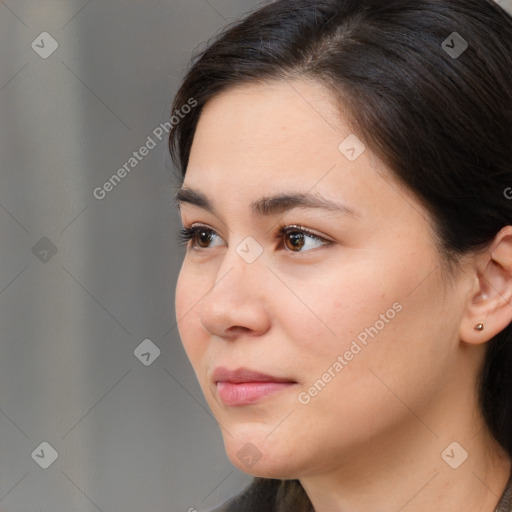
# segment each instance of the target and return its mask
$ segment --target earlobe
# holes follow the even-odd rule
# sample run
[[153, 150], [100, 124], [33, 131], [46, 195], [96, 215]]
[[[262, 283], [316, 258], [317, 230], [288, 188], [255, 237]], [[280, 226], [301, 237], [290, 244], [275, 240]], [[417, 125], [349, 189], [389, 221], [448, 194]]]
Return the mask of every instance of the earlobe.
[[460, 328], [460, 337], [462, 341], [472, 344], [479, 344], [487, 342], [504, 329], [512, 322], [512, 226], [505, 226], [496, 236], [493, 242], [485, 253], [478, 256], [478, 260], [475, 269], [475, 278], [478, 282], [477, 289], [469, 301], [466, 313]]

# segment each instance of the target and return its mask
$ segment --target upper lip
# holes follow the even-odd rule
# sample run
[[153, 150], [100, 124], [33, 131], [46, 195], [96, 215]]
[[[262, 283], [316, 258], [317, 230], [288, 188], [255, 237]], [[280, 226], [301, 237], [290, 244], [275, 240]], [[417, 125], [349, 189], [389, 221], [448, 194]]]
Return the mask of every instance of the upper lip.
[[234, 370], [230, 370], [224, 367], [216, 367], [213, 373], [213, 379], [215, 383], [220, 381], [237, 383], [248, 382], [295, 382], [289, 379], [273, 376], [242, 367]]

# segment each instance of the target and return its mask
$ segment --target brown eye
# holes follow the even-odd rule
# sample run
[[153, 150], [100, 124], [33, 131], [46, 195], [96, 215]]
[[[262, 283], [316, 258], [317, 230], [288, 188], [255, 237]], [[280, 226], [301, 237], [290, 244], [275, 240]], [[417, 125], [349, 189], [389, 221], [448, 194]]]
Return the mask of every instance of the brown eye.
[[323, 245], [330, 245], [332, 242], [317, 235], [304, 228], [297, 226], [286, 226], [279, 229], [278, 238], [284, 241], [285, 250], [296, 253], [305, 252]]
[[291, 231], [285, 234], [285, 245], [291, 250], [295, 252], [295, 250], [300, 251], [305, 244], [304, 239], [304, 233], [297, 231]]
[[179, 233], [179, 239], [183, 245], [189, 245], [189, 242], [192, 242], [191, 247], [201, 249], [208, 249], [211, 243], [215, 241], [215, 237], [218, 236], [215, 231], [209, 228], [201, 226], [194, 226], [182, 229], [181, 229]]
[[207, 248], [209, 243], [211, 243], [212, 239], [212, 234], [211, 230], [205, 229], [201, 229], [197, 231], [196, 238], [198, 242], [199, 247], [203, 248]]
[[[329, 245], [333, 242], [314, 234], [305, 228], [297, 226], [287, 226], [280, 228], [275, 238], [281, 242], [284, 240], [285, 251], [297, 253], [305, 252], [323, 245]], [[181, 229], [179, 233], [179, 238], [182, 244], [193, 248], [205, 250], [215, 246], [215, 238], [222, 240], [214, 230], [205, 226], [196, 225], [191, 227]], [[192, 242], [190, 246], [188, 242]]]

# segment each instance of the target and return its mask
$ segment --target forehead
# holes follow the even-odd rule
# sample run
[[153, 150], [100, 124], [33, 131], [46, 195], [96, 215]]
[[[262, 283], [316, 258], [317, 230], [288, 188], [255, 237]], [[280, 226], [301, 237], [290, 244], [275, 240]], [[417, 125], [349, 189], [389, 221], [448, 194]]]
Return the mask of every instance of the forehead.
[[[409, 191], [399, 183], [367, 146], [358, 144], [358, 139], [351, 129], [348, 120], [328, 90], [319, 83], [308, 80], [283, 81], [278, 82], [249, 84], [227, 90], [215, 97], [204, 107], [195, 134], [184, 182], [184, 186], [203, 192], [215, 201], [233, 206], [233, 215], [249, 209], [251, 204], [260, 197], [292, 192], [306, 193], [315, 192], [326, 198], [341, 202], [367, 216], [398, 215], [401, 210], [415, 207], [418, 212], [424, 213]], [[357, 152], [354, 159], [347, 157], [346, 144], [352, 145]]]
[[351, 133], [328, 91], [318, 83], [304, 80], [284, 81], [277, 82], [249, 84], [226, 90], [207, 103], [202, 112], [195, 134], [185, 180], [204, 180], [214, 177], [217, 181], [224, 176], [254, 185], [261, 179], [272, 178], [283, 183], [306, 178], [305, 185], [319, 178], [340, 161], [339, 145]]
[[[223, 147], [231, 141], [231, 146], [243, 141], [245, 150], [261, 141], [275, 141], [273, 145], [257, 148], [261, 151], [277, 151], [279, 147], [277, 143], [287, 142], [286, 149], [293, 147], [294, 137], [300, 137], [300, 145], [296, 149], [317, 146], [322, 139], [326, 147], [330, 144], [337, 150], [340, 135], [344, 132], [350, 133], [343, 115], [329, 91], [319, 83], [311, 80], [295, 80], [250, 83], [227, 89], [209, 101], [203, 109], [196, 132], [195, 137], [202, 136], [202, 131], [208, 131], [209, 138]], [[229, 134], [229, 139], [224, 136]]]

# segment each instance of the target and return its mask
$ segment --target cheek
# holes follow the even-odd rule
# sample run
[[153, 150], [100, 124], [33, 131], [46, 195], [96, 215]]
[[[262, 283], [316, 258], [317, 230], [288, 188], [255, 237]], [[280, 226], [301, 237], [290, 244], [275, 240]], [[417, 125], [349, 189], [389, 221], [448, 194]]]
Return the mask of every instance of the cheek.
[[193, 301], [194, 290], [193, 282], [190, 278], [190, 274], [187, 270], [185, 262], [183, 262], [177, 281], [175, 291], [175, 310], [176, 320], [178, 323], [178, 329], [181, 329], [186, 312], [192, 307]]
[[453, 357], [450, 340], [456, 320], [455, 315], [447, 315], [445, 309], [450, 309], [450, 302], [441, 300], [442, 291], [434, 273], [420, 284], [416, 270], [412, 268], [403, 268], [387, 275], [354, 274], [365, 277], [356, 281], [349, 274], [343, 282], [344, 289], [335, 293], [333, 285], [331, 292], [335, 298], [331, 304], [330, 324], [337, 335], [321, 339], [323, 343], [308, 343], [307, 350], [315, 355], [315, 364], [310, 365], [309, 382], [314, 383], [342, 357], [342, 368], [317, 402], [319, 406], [343, 403], [348, 407], [360, 408], [362, 403], [367, 404], [359, 412], [364, 415], [372, 410], [381, 410], [383, 419], [392, 409], [385, 408], [400, 404], [393, 392], [408, 404], [415, 404], [419, 407], [442, 387], [449, 372]]
[[187, 267], [186, 262], [184, 262], [180, 271], [177, 282], [175, 292], [175, 312], [177, 327], [183, 347], [192, 364], [195, 368], [201, 355], [206, 349], [205, 332], [202, 327], [198, 313], [198, 308], [201, 299], [206, 292], [201, 288], [201, 279], [194, 276]]
[[[320, 359], [325, 363], [324, 357], [335, 358], [350, 349], [352, 341], [358, 339], [363, 343], [375, 335], [375, 323], [378, 333], [386, 331], [400, 314], [396, 309], [401, 309], [400, 303], [403, 297], [405, 286], [388, 274], [387, 281], [382, 276], [383, 272], [382, 267], [358, 264], [348, 261], [346, 265], [335, 264], [330, 271], [323, 273], [322, 279], [313, 279], [308, 283], [306, 294], [302, 294], [307, 307], [294, 298], [288, 300], [288, 309], [283, 302], [278, 310], [288, 318], [287, 324], [301, 342], [302, 348], [312, 356]], [[291, 289], [300, 289], [298, 283], [291, 283]]]
[[[332, 380], [343, 384], [344, 390], [367, 388], [370, 380], [378, 387], [382, 385], [371, 371], [381, 372], [399, 389], [420, 375], [431, 385], [433, 377], [432, 366], [437, 360], [437, 367], [442, 357], [447, 335], [440, 327], [435, 333], [431, 328], [430, 319], [443, 317], [443, 306], [440, 300], [440, 288], [436, 282], [436, 273], [424, 280], [431, 268], [429, 260], [420, 261], [416, 258], [409, 260], [415, 264], [396, 266], [394, 271], [377, 262], [373, 265], [367, 261], [365, 265], [352, 261], [328, 273], [330, 277], [309, 285], [310, 310], [299, 324], [293, 322], [294, 313], [290, 309], [287, 313], [288, 337], [295, 340], [295, 350], [296, 361], [307, 373], [307, 385], [321, 378], [329, 368], [339, 377]], [[343, 370], [331, 368], [342, 357]], [[306, 366], [300, 364], [300, 360], [307, 361]]]

